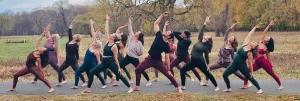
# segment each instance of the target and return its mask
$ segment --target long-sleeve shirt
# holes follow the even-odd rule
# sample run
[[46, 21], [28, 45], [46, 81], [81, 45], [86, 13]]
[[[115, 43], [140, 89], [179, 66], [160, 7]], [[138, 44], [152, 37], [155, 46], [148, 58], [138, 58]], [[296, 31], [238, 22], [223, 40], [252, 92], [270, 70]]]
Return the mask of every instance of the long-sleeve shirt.
[[126, 48], [126, 54], [131, 57], [137, 58], [138, 60], [139, 56], [141, 56], [143, 54], [144, 48], [143, 44], [139, 41], [137, 41], [133, 40], [134, 34], [133, 32], [130, 32], [128, 38]]
[[189, 54], [188, 51], [189, 47], [191, 43], [191, 40], [189, 38], [187, 39], [186, 40], [181, 37], [180, 36], [181, 33], [179, 32], [173, 32], [174, 35], [178, 41], [177, 45], [177, 49], [176, 54], [177, 58], [183, 58], [187, 55]]
[[69, 61], [77, 61], [79, 58], [79, 48], [78, 44], [74, 43], [75, 44], [71, 44], [69, 43], [73, 40], [72, 29], [69, 29], [68, 32], [68, 39], [69, 39], [67, 43], [66, 44], [66, 60]]
[[[204, 34], [205, 25], [203, 25], [199, 33], [198, 38], [198, 42], [195, 44], [194, 45], [191, 53], [191, 57], [194, 58], [201, 58], [205, 59], [207, 64], [209, 64], [209, 48], [202, 43], [202, 41]], [[203, 57], [203, 53], [205, 56], [206, 57]]]
[[226, 46], [225, 45], [228, 39], [228, 36], [231, 30], [232, 32], [232, 29], [230, 28], [225, 32], [224, 40], [224, 44], [220, 49], [218, 54], [218, 58], [217, 63], [223, 64], [223, 63], [227, 64], [225, 63], [231, 63], [233, 59], [234, 53], [235, 52], [233, 48], [228, 49], [224, 47]]

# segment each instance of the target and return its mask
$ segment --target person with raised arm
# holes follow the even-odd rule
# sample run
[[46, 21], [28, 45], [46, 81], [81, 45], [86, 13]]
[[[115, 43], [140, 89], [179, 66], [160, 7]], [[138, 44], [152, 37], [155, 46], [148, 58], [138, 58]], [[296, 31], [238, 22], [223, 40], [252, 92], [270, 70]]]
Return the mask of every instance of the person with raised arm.
[[110, 16], [106, 15], [106, 19], [105, 28], [106, 32], [105, 33], [108, 40], [107, 44], [104, 46], [103, 51], [103, 62], [94, 67], [89, 73], [89, 79], [87, 88], [82, 91], [85, 93], [89, 93], [91, 92], [90, 89], [92, 85], [93, 81], [93, 77], [95, 74], [99, 74], [100, 72], [104, 72], [108, 69], [116, 75], [116, 77], [121, 79], [125, 85], [129, 88], [128, 93], [131, 93], [133, 90], [127, 79], [122, 75], [121, 74], [122, 70], [120, 67], [120, 65], [118, 59], [118, 49], [116, 44], [115, 43], [115, 39], [117, 38], [116, 34], [109, 34], [109, 26]]
[[[71, 88], [74, 89], [78, 89], [78, 86], [79, 78], [83, 72], [86, 72], [89, 78], [89, 81], [94, 79], [92, 78], [91, 80], [90, 76], [90, 71], [98, 64], [100, 64], [101, 54], [101, 50], [102, 44], [100, 40], [97, 40], [96, 35], [94, 28], [94, 21], [92, 20], [90, 20], [90, 27], [91, 31], [92, 41], [89, 48], [87, 50], [85, 54], [85, 56], [83, 62], [77, 71], [76, 70], [75, 77], [75, 85]], [[102, 87], [102, 88], [106, 88], [107, 86], [103, 77], [99, 74], [93, 74], [93, 76], [96, 75], [99, 79], [103, 86]], [[81, 85], [84, 86], [86, 86], [86, 84]]]
[[[142, 72], [151, 67], [153, 67], [158, 70], [170, 80], [177, 90], [177, 92], [182, 93], [182, 90], [175, 79], [172, 75], [172, 74], [168, 72], [170, 64], [169, 53], [170, 51], [168, 43], [168, 40], [171, 36], [172, 32], [170, 31], [165, 31], [165, 29], [162, 33], [160, 30], [159, 25], [164, 17], [168, 16], [168, 12], [164, 12], [164, 13], [160, 15], [156, 21], [154, 22], [154, 26], [155, 38], [148, 52], [149, 54], [149, 56], [147, 57], [140, 63], [135, 71], [136, 75], [136, 84], [135, 91], [139, 91], [140, 81]], [[160, 55], [163, 53], [165, 53], [165, 58], [166, 66], [162, 60], [162, 56]]]
[[[210, 71], [215, 70], [221, 68], [227, 68], [233, 60], [234, 54], [237, 50], [238, 44], [237, 37], [233, 35], [230, 35], [230, 33], [234, 28], [237, 24], [238, 23], [234, 23], [230, 28], [226, 30], [224, 37], [224, 42], [223, 46], [219, 49], [217, 61], [216, 63], [210, 64], [209, 63], [208, 68]], [[238, 77], [243, 80], [245, 80], [245, 77], [238, 72], [233, 73]], [[207, 85], [207, 81], [206, 82], [205, 80], [204, 85]], [[205, 79], [208, 80], [208, 79], [209, 78]]]
[[46, 33], [49, 33], [49, 28], [45, 28], [42, 34], [36, 42], [35, 46], [35, 50], [29, 53], [28, 57], [27, 55], [26, 66], [17, 71], [13, 76], [13, 85], [11, 90], [9, 91], [16, 91], [16, 87], [18, 80], [19, 77], [31, 73], [40, 80], [45, 83], [48, 88], [49, 88], [48, 93], [50, 93], [54, 91], [54, 90], [47, 79], [46, 79], [42, 70], [42, 59], [46, 59], [41, 57], [43, 57], [43, 54], [48, 54], [45, 52], [50, 51], [55, 51], [53, 50], [41, 47], [40, 48], [40, 44], [42, 40], [45, 36]]
[[[274, 51], [274, 42], [273, 38], [267, 35], [267, 33], [270, 28], [274, 23], [274, 21], [271, 21], [265, 29], [263, 33], [262, 34], [260, 41], [257, 48], [257, 52], [254, 56], [255, 59], [253, 65], [253, 72], [258, 70], [262, 68], [276, 81], [279, 86], [278, 88], [279, 90], [283, 89], [283, 87], [281, 83], [281, 81], [277, 74], [274, 72], [273, 67], [270, 56], [270, 53]], [[246, 84], [248, 83], [248, 79], [247, 78], [244, 82], [244, 84]], [[247, 86], [243, 86], [242, 89], [248, 88]]]
[[[142, 54], [143, 56], [144, 46], [144, 34], [140, 31], [134, 32], [132, 26], [132, 21], [130, 17], [128, 23], [128, 28], [129, 34], [127, 43], [126, 48], [126, 55], [124, 59], [120, 64], [120, 67], [123, 69], [127, 76], [130, 81], [133, 82], [131, 76], [129, 72], [126, 68], [127, 65], [132, 64], [136, 68], [139, 64], [140, 63], [139, 59]], [[148, 82], [147, 82], [146, 86], [151, 86], [152, 84], [148, 75], [145, 71], [141, 73], [143, 74], [143, 75]]]
[[[66, 58], [62, 65], [60, 66], [59, 71], [60, 72], [59, 75], [59, 82], [62, 82], [63, 76], [63, 74], [62, 76], [64, 70], [67, 69], [70, 65], [75, 73], [77, 71], [79, 67], [78, 63], [79, 57], [79, 47], [81, 39], [81, 35], [79, 34], [77, 34], [73, 35], [72, 31], [73, 25], [75, 21], [75, 18], [71, 23], [68, 30], [68, 40], [65, 46], [66, 46]], [[84, 76], [81, 75], [80, 77], [83, 83], [86, 83]]]
[[[176, 55], [176, 58], [171, 61], [170, 64], [170, 71], [174, 77], [174, 73], [173, 68], [176, 67], [179, 69], [177, 70], [181, 70], [180, 66], [179, 68], [179, 63], [184, 62], [186, 64], [190, 62], [190, 56], [188, 51], [189, 47], [191, 44], [190, 36], [191, 36], [190, 32], [188, 31], [185, 31], [181, 32], [173, 32], [174, 37], [178, 40], [177, 47], [174, 51]], [[192, 69], [193, 72], [200, 82], [201, 82], [201, 78], [199, 74], [196, 70], [197, 69]], [[169, 22], [167, 21], [164, 28], [166, 28], [169, 24]], [[193, 79], [187, 72], [186, 75], [187, 76], [193, 80]], [[169, 59], [172, 60], [172, 58]], [[171, 42], [172, 44], [172, 39]], [[174, 40], [173, 41], [174, 43]]]
[[[263, 91], [260, 87], [258, 83], [253, 77], [253, 76], [249, 73], [253, 71], [253, 50], [257, 47], [257, 43], [255, 41], [251, 41], [251, 37], [257, 28], [259, 28], [259, 24], [258, 24], [249, 32], [244, 41], [242, 47], [239, 48], [234, 58], [233, 57], [233, 62], [229, 65], [223, 74], [223, 78], [226, 84], [227, 87], [228, 88], [223, 91], [225, 92], [229, 92], [233, 91], [231, 89], [229, 78], [229, 76], [239, 70], [245, 77], [245, 78], [250, 80], [253, 85], [258, 89], [257, 94], [262, 94], [263, 92]], [[247, 67], [247, 59], [249, 64]]]
[[[59, 41], [60, 37], [59, 34], [51, 34], [50, 32], [51, 24], [49, 23], [46, 28], [46, 29], [50, 30], [47, 32], [43, 34], [45, 34], [46, 42], [44, 45], [44, 47], [48, 50], [44, 56], [48, 58], [49, 59], [41, 59], [43, 60], [42, 63], [42, 68], [45, 68], [49, 63], [50, 65], [58, 74], [58, 79], [59, 83], [58, 85], [67, 83], [66, 78], [65, 80], [65, 76], [64, 74], [60, 74], [59, 69]], [[38, 79], [36, 76], [32, 82], [34, 85]], [[62, 80], [64, 81], [60, 81], [59, 76], [60, 75], [62, 75]]]
[[198, 38], [198, 42], [194, 44], [193, 49], [192, 47], [191, 57], [191, 61], [183, 67], [180, 71], [181, 80], [182, 88], [185, 89], [185, 83], [186, 79], [185, 75], [187, 71], [194, 69], [196, 67], [197, 67], [203, 72], [206, 77], [208, 77], [215, 87], [215, 91], [219, 91], [220, 88], [219, 88], [217, 83], [214, 77], [208, 70], [207, 64], [209, 64], [209, 53], [210, 53], [213, 46], [213, 41], [211, 36], [205, 35], [204, 36], [204, 31], [207, 24], [210, 23], [210, 17], [206, 17], [206, 19], [203, 26], [202, 27], [199, 32]]

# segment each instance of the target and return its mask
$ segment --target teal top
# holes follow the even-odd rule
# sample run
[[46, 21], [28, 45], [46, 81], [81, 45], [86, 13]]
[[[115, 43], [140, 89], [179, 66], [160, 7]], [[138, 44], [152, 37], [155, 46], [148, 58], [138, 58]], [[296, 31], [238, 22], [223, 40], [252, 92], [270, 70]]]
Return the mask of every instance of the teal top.
[[234, 58], [234, 61], [241, 61], [246, 62], [246, 61], [248, 57], [248, 53], [247, 55], [248, 51], [244, 51], [244, 49], [242, 49], [246, 46], [241, 46], [243, 47], [239, 48]]
[[94, 53], [90, 51], [90, 47], [89, 49], [87, 49], [84, 59], [84, 63], [96, 64], [95, 63], [97, 64], [97, 62], [98, 64], [97, 59]]

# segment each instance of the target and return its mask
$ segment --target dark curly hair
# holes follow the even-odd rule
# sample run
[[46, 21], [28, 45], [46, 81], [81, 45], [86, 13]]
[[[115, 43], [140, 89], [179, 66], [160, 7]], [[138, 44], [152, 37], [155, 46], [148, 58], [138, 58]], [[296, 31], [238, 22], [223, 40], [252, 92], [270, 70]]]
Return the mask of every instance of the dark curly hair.
[[210, 38], [207, 40], [208, 41], [203, 44], [208, 48], [208, 52], [210, 53], [212, 49], [213, 45], [213, 41], [212, 38]]
[[271, 37], [266, 45], [268, 53], [269, 52], [273, 52], [274, 50], [274, 41], [272, 37]]
[[128, 38], [128, 34], [125, 34], [125, 33], [121, 35], [121, 43], [125, 46], [126, 46]]
[[231, 45], [236, 53], [237, 50], [238, 44], [238, 41], [236, 37], [234, 35], [234, 39], [232, 43], [231, 44]]
[[142, 33], [140, 33], [138, 37], [138, 39], [142, 44], [143, 46], [144, 44], [144, 34]]
[[190, 39], [191, 33], [189, 31], [184, 31], [184, 32], [188, 39], [189, 37]]

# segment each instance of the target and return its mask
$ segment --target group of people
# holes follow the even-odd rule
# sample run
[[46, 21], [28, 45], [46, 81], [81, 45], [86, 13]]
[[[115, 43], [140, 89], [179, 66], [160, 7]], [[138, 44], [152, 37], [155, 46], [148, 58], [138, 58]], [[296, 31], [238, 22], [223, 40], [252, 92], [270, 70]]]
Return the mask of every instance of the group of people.
[[[238, 23], [234, 23], [225, 33], [223, 46], [219, 49], [217, 61], [214, 63], [210, 63], [209, 56], [213, 47], [213, 40], [211, 36], [205, 34], [204, 31], [207, 25], [210, 24], [210, 17], [206, 18], [198, 34], [198, 39], [193, 46], [191, 53], [188, 51], [191, 44], [191, 33], [188, 31], [176, 32], [167, 29], [169, 22], [165, 22], [163, 29], [159, 29], [163, 19], [168, 16], [168, 12], [163, 12], [154, 23], [155, 38], [148, 52], [148, 56], [142, 61], [138, 60], [144, 53], [144, 34], [140, 31], [133, 32], [131, 17], [128, 20], [128, 24], [117, 29], [115, 33], [111, 33], [109, 27], [110, 18], [107, 14], [105, 24], [105, 30], [104, 34], [107, 41], [104, 46], [97, 36], [99, 32], [94, 29], [94, 21], [90, 19], [90, 35], [92, 39], [83, 59], [83, 63], [79, 66], [79, 48], [81, 36], [78, 34], [73, 35], [72, 30], [74, 21], [70, 24], [68, 32], [68, 41], [65, 46], [66, 54], [66, 59], [59, 67], [59, 55], [58, 48], [59, 34], [50, 34], [50, 24], [44, 28], [41, 37], [36, 41], [35, 49], [27, 56], [26, 65], [14, 75], [13, 84], [11, 91], [15, 91], [18, 78], [26, 74], [32, 73], [36, 77], [33, 83], [38, 79], [44, 82], [49, 88], [49, 93], [55, 91], [43, 74], [42, 69], [49, 64], [55, 69], [58, 74], [58, 86], [67, 83], [63, 71], [71, 66], [75, 73], [75, 83], [72, 89], [78, 89], [79, 79], [82, 81], [82, 87], [86, 87], [82, 92], [90, 94], [95, 74], [100, 81], [103, 89], [107, 87], [106, 79], [108, 76], [113, 84], [118, 85], [116, 82], [120, 79], [128, 88], [128, 93], [140, 90], [141, 73], [147, 81], [146, 86], [150, 86], [153, 84], [145, 70], [151, 67], [155, 68], [156, 72], [161, 72], [164, 76], [168, 78], [175, 87], [177, 92], [181, 92], [186, 89], [185, 84], [186, 80], [186, 76], [192, 78], [187, 72], [192, 70], [195, 75], [203, 86], [207, 85], [210, 80], [215, 87], [214, 91], [219, 91], [220, 89], [216, 80], [211, 71], [220, 68], [226, 68], [223, 77], [227, 87], [223, 92], [232, 92], [229, 77], [233, 73], [245, 83], [241, 88], [244, 89], [251, 87], [253, 85], [258, 89], [257, 94], [264, 93], [259, 84], [253, 77], [251, 73], [262, 68], [275, 79], [279, 86], [278, 89], [284, 89], [278, 76], [273, 70], [270, 53], [274, 51], [274, 42], [273, 38], [267, 35], [267, 31], [275, 22], [271, 21], [262, 34], [259, 42], [251, 41], [251, 38], [256, 29], [260, 27], [258, 23], [248, 34], [244, 40], [242, 46], [238, 47], [237, 37], [229, 34]], [[135, 68], [136, 81], [135, 86], [132, 86], [133, 82], [130, 74], [126, 67], [128, 64], [132, 64]], [[173, 69], [175, 66], [180, 70], [181, 86], [177, 83]], [[205, 75], [206, 79], [201, 79], [196, 67]], [[46, 44], [41, 48], [40, 44], [43, 38], [46, 38]], [[123, 34], [122, 30], [128, 26], [128, 34]], [[87, 82], [82, 74], [84, 71], [88, 78]], [[184, 61], [184, 66], [178, 65]], [[177, 38], [177, 45], [174, 43]], [[156, 73], [156, 81], [158, 73]], [[249, 79], [251, 83], [247, 83]], [[125, 77], [124, 73], [126, 74], [127, 78]]]

